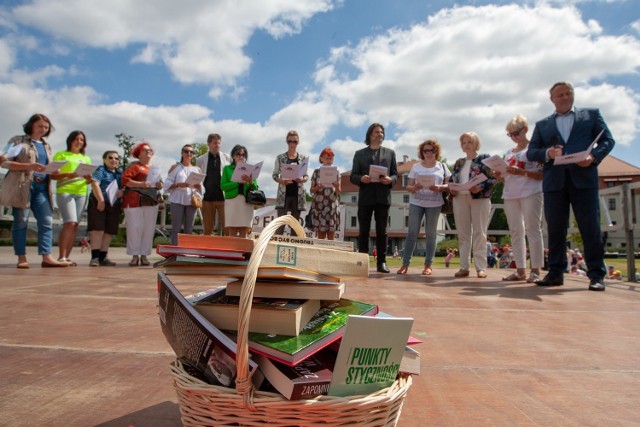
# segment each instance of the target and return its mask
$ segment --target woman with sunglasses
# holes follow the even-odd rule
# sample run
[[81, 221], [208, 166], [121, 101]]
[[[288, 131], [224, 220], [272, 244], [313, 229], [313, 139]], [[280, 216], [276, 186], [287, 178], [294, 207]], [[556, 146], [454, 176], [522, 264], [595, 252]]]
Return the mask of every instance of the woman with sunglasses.
[[403, 264], [396, 274], [406, 274], [417, 242], [423, 217], [425, 218], [425, 258], [422, 275], [432, 275], [432, 270], [431, 266], [435, 255], [437, 226], [443, 201], [442, 192], [447, 190], [446, 182], [451, 175], [447, 166], [439, 161], [441, 154], [440, 144], [434, 140], [427, 140], [418, 145], [418, 157], [422, 160], [413, 165], [408, 175], [407, 190], [410, 194], [408, 228], [403, 251]]
[[120, 155], [115, 151], [108, 150], [102, 156], [103, 164], [93, 173], [87, 213], [88, 217], [87, 228], [90, 233], [91, 251], [91, 258], [89, 266], [93, 267], [104, 266], [114, 266], [117, 264], [108, 258], [108, 251], [113, 236], [117, 234], [120, 222], [121, 206], [121, 198], [123, 194], [121, 187], [122, 172], [119, 168]]
[[184, 234], [191, 234], [195, 218], [197, 208], [192, 206], [192, 196], [195, 192], [200, 198], [202, 195], [202, 185], [199, 183], [191, 185], [187, 182], [187, 178], [193, 173], [201, 173], [200, 168], [193, 165], [194, 157], [194, 150], [192, 145], [187, 144], [182, 147], [181, 152], [181, 161], [170, 168], [166, 181], [163, 188], [170, 194], [169, 198], [171, 213], [171, 245], [178, 245], [178, 235], [184, 225]]
[[249, 175], [243, 175], [239, 181], [233, 181], [232, 178], [237, 164], [247, 162], [248, 158], [248, 152], [245, 146], [235, 145], [230, 153], [231, 159], [231, 164], [227, 165], [223, 168], [221, 180], [221, 189], [223, 190], [225, 198], [224, 208], [225, 218], [225, 228], [228, 236], [247, 238], [251, 231], [254, 209], [253, 205], [246, 203], [246, 195], [249, 191], [258, 189], [258, 185], [255, 179]]
[[[299, 221], [301, 213], [305, 208], [305, 195], [304, 184], [308, 181], [309, 177], [306, 173], [301, 177], [294, 180], [280, 177], [283, 165], [290, 164], [296, 164], [300, 165], [308, 161], [308, 157], [298, 153], [297, 149], [299, 142], [299, 136], [296, 130], [291, 130], [286, 134], [287, 151], [277, 156], [275, 162], [272, 178], [278, 183], [278, 187], [276, 201], [276, 209], [278, 217], [289, 213]], [[276, 234], [283, 234], [284, 226], [278, 229]]]
[[158, 190], [162, 189], [163, 185], [158, 167], [152, 165], [151, 161], [154, 154], [154, 150], [149, 142], [141, 141], [131, 151], [131, 155], [140, 161], [131, 163], [129, 167], [124, 171], [122, 178], [122, 185], [125, 190], [123, 197], [123, 207], [126, 221], [127, 243], [127, 254], [132, 256], [128, 266], [147, 265], [151, 264], [147, 257], [151, 253], [157, 220], [158, 206], [161, 196]]
[[88, 194], [88, 187], [92, 180], [91, 175], [79, 176], [74, 172], [80, 164], [91, 164], [91, 159], [85, 153], [87, 145], [86, 136], [84, 132], [77, 130], [70, 133], [66, 141], [67, 150], [54, 153], [53, 161], [63, 161], [67, 162], [59, 171], [51, 175], [52, 180], [56, 180], [56, 197], [57, 205], [63, 220], [63, 225], [59, 235], [59, 256], [58, 261], [66, 263], [70, 266], [78, 266], [75, 262], [70, 259], [70, 254], [74, 246], [80, 217], [85, 208]]
[[[508, 224], [511, 237], [512, 251], [516, 266], [516, 272], [504, 277], [504, 281], [526, 281], [531, 284], [538, 280], [544, 261], [543, 240], [541, 226], [543, 198], [542, 187], [542, 164], [527, 160], [527, 153], [529, 141], [526, 136], [528, 129], [527, 119], [521, 115], [517, 115], [508, 122], [506, 126], [507, 135], [516, 145], [508, 150], [504, 158], [508, 166], [505, 175], [501, 174], [497, 171], [493, 171], [494, 175], [504, 182], [503, 196], [504, 202], [504, 209]], [[528, 241], [531, 267], [530, 276], [526, 277], [526, 249], [525, 234]]]

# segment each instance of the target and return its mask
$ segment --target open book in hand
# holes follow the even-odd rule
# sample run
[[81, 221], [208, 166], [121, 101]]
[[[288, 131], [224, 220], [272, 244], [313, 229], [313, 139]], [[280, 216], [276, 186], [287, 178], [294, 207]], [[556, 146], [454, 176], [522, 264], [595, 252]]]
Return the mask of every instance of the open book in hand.
[[91, 175], [97, 170], [98, 166], [99, 165], [93, 165], [89, 164], [79, 163], [74, 172], [77, 176], [82, 177], [89, 175]]
[[305, 159], [299, 164], [292, 163], [294, 164], [283, 163], [281, 166], [281, 179], [287, 179], [294, 180], [299, 179], [303, 177], [307, 174], [308, 166], [308, 159]]
[[494, 155], [490, 157], [483, 160], [481, 162], [493, 170], [497, 171], [501, 174], [506, 174], [508, 165], [502, 157], [497, 155]]
[[195, 172], [191, 172], [185, 181], [190, 187], [192, 187], [198, 184], [202, 184], [206, 176], [206, 175], [201, 173]]
[[249, 176], [253, 179], [257, 179], [261, 171], [263, 163], [262, 161], [254, 165], [242, 162], [237, 164], [233, 174], [230, 181], [237, 182], [244, 182], [243, 176]]
[[380, 179], [388, 175], [388, 168], [384, 166], [376, 165], [370, 165], [369, 174], [372, 183], [373, 182], [380, 182]]
[[467, 191], [475, 186], [480, 184], [489, 178], [483, 174], [479, 174], [471, 179], [466, 183], [462, 184], [456, 183], [452, 183], [452, 182], [448, 184], [450, 190], [457, 191]]
[[596, 145], [601, 136], [604, 131], [604, 128], [596, 137], [586, 150], [575, 153], [567, 154], [559, 156], [554, 159], [554, 165], [570, 164], [577, 163], [581, 162], [587, 159], [593, 149]]
[[339, 177], [338, 168], [334, 166], [323, 166], [318, 169], [318, 183], [325, 187], [329, 187], [333, 186], [333, 184], [337, 182]]

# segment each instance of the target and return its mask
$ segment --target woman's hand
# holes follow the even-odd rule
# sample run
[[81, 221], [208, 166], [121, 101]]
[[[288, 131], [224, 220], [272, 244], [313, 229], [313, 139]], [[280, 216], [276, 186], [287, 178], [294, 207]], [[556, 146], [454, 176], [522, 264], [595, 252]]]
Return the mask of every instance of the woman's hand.
[[31, 165], [31, 169], [36, 172], [42, 172], [45, 170], [45, 166], [39, 163], [33, 163], [29, 165]]
[[[160, 179], [157, 183], [156, 181], [155, 188], [157, 189], [161, 189], [163, 186], [163, 184], [161, 180]], [[188, 184], [187, 185], [188, 187]]]
[[97, 202], [97, 210], [100, 212], [104, 211], [105, 207], [105, 201], [103, 200]]
[[477, 185], [473, 187], [469, 190], [470, 192], [471, 193], [476, 194], [482, 191], [483, 188], [482, 185]]

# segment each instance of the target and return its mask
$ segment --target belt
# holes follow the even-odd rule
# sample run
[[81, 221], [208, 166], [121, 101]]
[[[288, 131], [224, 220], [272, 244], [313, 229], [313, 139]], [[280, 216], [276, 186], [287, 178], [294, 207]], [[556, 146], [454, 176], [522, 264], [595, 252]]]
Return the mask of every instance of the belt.
[[46, 182], [47, 178], [48, 177], [42, 178], [34, 176], [33, 179], [35, 182], [40, 183]]

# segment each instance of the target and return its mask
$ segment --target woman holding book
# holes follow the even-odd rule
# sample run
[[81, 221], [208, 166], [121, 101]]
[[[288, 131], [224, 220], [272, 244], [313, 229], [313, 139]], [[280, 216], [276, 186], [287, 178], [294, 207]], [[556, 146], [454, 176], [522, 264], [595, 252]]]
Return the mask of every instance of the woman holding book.
[[[116, 263], [108, 259], [107, 255], [112, 238], [119, 230], [121, 207], [121, 200], [123, 193], [121, 187], [122, 171], [118, 169], [120, 157], [117, 151], [108, 150], [102, 155], [103, 163], [93, 174], [87, 212], [88, 216], [87, 227], [90, 233], [91, 251], [90, 267], [105, 266], [115, 267]], [[116, 190], [112, 201], [108, 192]]]
[[246, 203], [246, 195], [249, 191], [258, 189], [257, 181], [250, 175], [243, 175], [236, 181], [232, 180], [236, 166], [240, 162], [246, 162], [248, 159], [248, 152], [245, 146], [235, 145], [231, 152], [231, 164], [227, 165], [223, 168], [221, 180], [221, 189], [223, 190], [225, 198], [224, 208], [225, 216], [225, 228], [228, 236], [234, 236], [246, 238], [250, 233], [253, 220], [253, 205]]
[[87, 144], [86, 135], [81, 130], [75, 130], [68, 135], [66, 142], [66, 150], [55, 153], [53, 161], [68, 161], [65, 165], [61, 167], [59, 171], [51, 175], [52, 179], [56, 180], [56, 201], [63, 220], [63, 225], [59, 235], [59, 256], [58, 261], [66, 263], [70, 266], [78, 266], [75, 262], [70, 259], [70, 254], [74, 246], [80, 217], [85, 208], [88, 194], [88, 187], [92, 180], [91, 174], [80, 176], [75, 172], [80, 164], [91, 164], [91, 158], [85, 155]]
[[[272, 178], [279, 184], [278, 187], [276, 201], [276, 208], [278, 217], [285, 215], [289, 213], [299, 221], [301, 213], [305, 208], [305, 194], [304, 185], [309, 179], [307, 174], [295, 179], [283, 178], [281, 175], [283, 165], [293, 164], [301, 165], [308, 161], [308, 157], [298, 153], [297, 149], [299, 142], [299, 136], [296, 130], [291, 130], [286, 134], [287, 151], [277, 156], [275, 162]], [[282, 234], [284, 230], [284, 226], [277, 230], [276, 234]]]
[[181, 152], [181, 159], [179, 163], [173, 165], [169, 170], [167, 178], [163, 188], [170, 194], [169, 198], [171, 213], [171, 245], [178, 245], [178, 234], [184, 225], [184, 234], [191, 234], [195, 218], [197, 208], [192, 206], [192, 197], [194, 194], [202, 199], [202, 185], [199, 183], [191, 185], [187, 182], [188, 177], [193, 173], [201, 173], [200, 167], [193, 166], [194, 149], [192, 145], [187, 144], [182, 147]]
[[432, 270], [431, 266], [435, 255], [437, 226], [443, 201], [442, 192], [447, 190], [446, 182], [451, 175], [447, 166], [440, 162], [441, 150], [440, 144], [435, 140], [427, 140], [418, 145], [418, 157], [422, 160], [418, 163], [414, 164], [409, 173], [408, 178], [407, 190], [410, 194], [408, 228], [403, 253], [403, 264], [396, 274], [406, 274], [411, 260], [420, 231], [420, 227], [423, 217], [425, 221], [425, 238], [426, 242], [424, 267], [422, 273], [424, 275], [432, 275]]
[[57, 262], [51, 254], [52, 250], [53, 235], [52, 230], [53, 220], [52, 216], [53, 208], [49, 187], [50, 176], [44, 173], [46, 167], [52, 160], [52, 152], [51, 147], [45, 139], [53, 129], [51, 122], [48, 117], [42, 114], [35, 114], [22, 126], [25, 134], [11, 138], [5, 148], [6, 154], [0, 156], [0, 165], [9, 170], [5, 176], [0, 199], [0, 204], [12, 207], [13, 220], [12, 229], [12, 237], [14, 252], [18, 259], [17, 268], [26, 270], [30, 267], [26, 254], [26, 245], [28, 222], [31, 210], [36, 219], [37, 225], [38, 252], [42, 257], [42, 267], [67, 267], [67, 263]]
[[[503, 197], [504, 201], [504, 209], [507, 219], [511, 236], [512, 252], [516, 267], [516, 272], [504, 277], [504, 281], [526, 281], [533, 284], [539, 277], [543, 263], [542, 211], [543, 200], [542, 185], [542, 164], [527, 160], [527, 152], [529, 141], [526, 136], [528, 129], [527, 119], [521, 115], [517, 115], [508, 122], [506, 126], [507, 135], [516, 145], [508, 150], [504, 158], [507, 165], [505, 175], [493, 170], [497, 178], [504, 181]], [[530, 276], [526, 278], [526, 245], [525, 236], [528, 241], [531, 266]]]
[[[322, 167], [314, 170], [311, 179], [311, 186], [310, 191], [313, 195], [311, 210], [312, 210], [312, 225], [319, 239], [323, 239], [334, 240], [336, 230], [340, 228], [339, 199], [341, 191], [340, 175], [337, 168], [332, 167], [334, 159], [334, 154], [331, 148], [326, 148], [320, 153], [319, 161]], [[320, 177], [322, 168], [326, 168], [322, 172], [329, 172], [331, 182], [321, 182]]]
[[125, 189], [123, 200], [123, 206], [126, 220], [127, 242], [127, 254], [132, 256], [128, 266], [147, 265], [151, 264], [147, 257], [151, 253], [157, 218], [158, 208], [158, 203], [162, 196], [159, 192], [163, 185], [158, 167], [153, 166], [151, 162], [154, 152], [150, 142], [142, 141], [131, 150], [131, 155], [140, 161], [134, 162], [124, 171], [122, 178], [122, 184]]
[[[474, 132], [465, 132], [459, 137], [461, 149], [465, 153], [465, 157], [458, 159], [455, 163], [449, 186], [451, 196], [453, 196], [453, 212], [459, 240], [460, 270], [455, 273], [454, 278], [469, 277], [469, 271], [472, 245], [475, 268], [478, 278], [486, 278], [487, 259], [486, 254], [487, 233], [491, 206], [491, 198], [492, 190], [496, 180], [491, 173], [491, 169], [481, 161], [489, 157], [489, 154], [479, 154], [480, 144], [480, 137]], [[452, 184], [464, 185], [473, 180], [478, 181], [481, 175], [485, 175], [487, 179], [474, 185], [470, 188], [454, 189]]]

